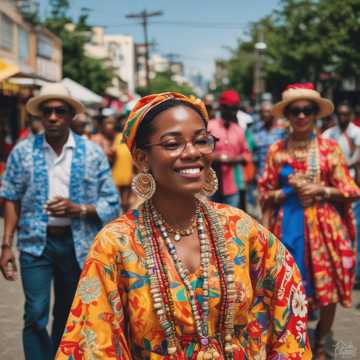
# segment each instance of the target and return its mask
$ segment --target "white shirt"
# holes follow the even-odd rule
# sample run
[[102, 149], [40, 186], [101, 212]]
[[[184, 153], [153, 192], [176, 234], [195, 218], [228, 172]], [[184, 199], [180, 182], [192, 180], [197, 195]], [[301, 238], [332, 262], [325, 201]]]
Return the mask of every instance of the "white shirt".
[[[350, 122], [344, 133], [339, 127], [340, 126], [335, 126], [328, 129], [322, 134], [323, 137], [332, 139], [337, 141], [345, 156], [346, 161], [349, 162], [351, 161], [356, 147], [360, 147], [360, 128], [354, 124]], [[354, 169], [351, 169], [350, 172], [352, 176], [356, 175]]]
[[[52, 200], [56, 196], [60, 196], [65, 198], [69, 198], [69, 189], [70, 183], [71, 167], [75, 143], [74, 136], [70, 130], [67, 141], [64, 145], [60, 155], [57, 154], [45, 139], [44, 145], [46, 162], [48, 171], [48, 200]], [[49, 217], [48, 221], [48, 225], [55, 226], [68, 226], [71, 222], [70, 218], [64, 217]]]

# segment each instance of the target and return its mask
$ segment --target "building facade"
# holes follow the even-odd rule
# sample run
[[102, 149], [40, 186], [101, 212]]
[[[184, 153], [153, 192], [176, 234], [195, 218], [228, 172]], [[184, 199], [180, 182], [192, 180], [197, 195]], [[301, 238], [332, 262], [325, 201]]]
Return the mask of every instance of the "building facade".
[[25, 109], [25, 105], [29, 97], [45, 82], [60, 81], [62, 77], [62, 45], [61, 40], [44, 28], [34, 26], [23, 19], [18, 7], [19, 1], [0, 0], [0, 162], [5, 160], [9, 151], [16, 141], [20, 129], [24, 127], [27, 116]]

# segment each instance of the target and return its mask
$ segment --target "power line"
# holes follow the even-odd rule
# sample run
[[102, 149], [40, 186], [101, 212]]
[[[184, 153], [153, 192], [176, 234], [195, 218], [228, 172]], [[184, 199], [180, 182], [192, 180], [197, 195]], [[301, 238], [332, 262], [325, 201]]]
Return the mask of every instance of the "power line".
[[[209, 22], [201, 22], [179, 21], [149, 21], [148, 24], [151, 25], [169, 26], [182, 27], [191, 28], [206, 29], [229, 30], [235, 30], [243, 28], [247, 28], [250, 24], [242, 23], [231, 23]], [[127, 26], [132, 25], [136, 25], [138, 24], [119, 23], [115, 24], [108, 24], [103, 27], [110, 27], [114, 28]]]

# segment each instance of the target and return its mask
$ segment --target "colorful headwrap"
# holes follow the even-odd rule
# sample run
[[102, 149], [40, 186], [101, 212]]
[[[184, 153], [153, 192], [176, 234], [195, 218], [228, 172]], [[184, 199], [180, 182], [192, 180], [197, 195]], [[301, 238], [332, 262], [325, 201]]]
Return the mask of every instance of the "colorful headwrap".
[[148, 112], [155, 107], [164, 102], [173, 99], [180, 100], [181, 102], [188, 103], [195, 107], [202, 113], [204, 118], [207, 123], [208, 119], [208, 114], [204, 103], [199, 99], [192, 96], [188, 97], [179, 93], [173, 92], [166, 92], [164, 93], [154, 94], [146, 96], [138, 100], [134, 107], [129, 115], [124, 128], [123, 135], [123, 140], [127, 145], [131, 153], [133, 153], [135, 146], [135, 139], [138, 128], [141, 123]]

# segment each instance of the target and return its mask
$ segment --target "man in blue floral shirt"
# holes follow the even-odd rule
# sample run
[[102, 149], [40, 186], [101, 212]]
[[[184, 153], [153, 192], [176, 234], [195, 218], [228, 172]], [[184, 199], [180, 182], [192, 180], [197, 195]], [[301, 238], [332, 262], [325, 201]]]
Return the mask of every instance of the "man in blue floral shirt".
[[[61, 84], [50, 84], [43, 87], [39, 96], [30, 99], [26, 108], [32, 115], [40, 118], [44, 127], [45, 133], [20, 142], [13, 150], [9, 156], [0, 191], [0, 197], [5, 198], [4, 215], [4, 232], [0, 262], [0, 268], [6, 280], [15, 280], [17, 271], [14, 253], [12, 249], [14, 234], [17, 230], [17, 246], [20, 252], [20, 272], [26, 301], [25, 306], [23, 337], [25, 359], [43, 360], [53, 358], [61, 338], [76, 288], [81, 269], [94, 237], [103, 225], [119, 215], [119, 196], [112, 181], [110, 167], [102, 150], [94, 143], [71, 132], [70, 125], [74, 115], [83, 112], [83, 105], [71, 97], [67, 89]], [[54, 284], [55, 297], [51, 338], [47, 331], [52, 280]]]
[[286, 131], [284, 127], [279, 125], [279, 122], [273, 117], [272, 112], [272, 104], [269, 102], [262, 102], [260, 109], [260, 115], [258, 121], [253, 125], [252, 131], [255, 141], [255, 146], [253, 155], [257, 166], [257, 179], [262, 175], [264, 171], [267, 154], [270, 146], [280, 140], [284, 138]]

